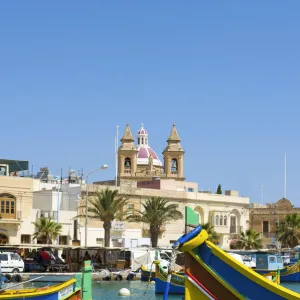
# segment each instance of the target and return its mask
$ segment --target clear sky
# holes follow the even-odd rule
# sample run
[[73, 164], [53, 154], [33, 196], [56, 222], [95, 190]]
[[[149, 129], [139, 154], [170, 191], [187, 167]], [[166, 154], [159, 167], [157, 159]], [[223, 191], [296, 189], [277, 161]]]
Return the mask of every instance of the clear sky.
[[61, 167], [66, 175], [69, 168], [91, 171], [106, 162], [110, 169], [96, 173], [90, 180], [114, 179], [114, 140], [116, 125], [120, 125], [120, 135], [128, 122], [135, 136], [142, 121], [149, 133], [149, 144], [161, 156], [174, 121], [185, 149], [185, 174], [188, 181], [197, 181], [200, 189], [215, 191], [219, 183], [226, 189], [235, 189], [255, 202], [261, 202], [261, 185], [264, 184], [264, 198], [266, 202], [274, 202], [284, 196], [284, 152], [287, 151], [287, 198], [300, 207], [299, 185], [300, 181], [299, 97], [300, 91], [300, 1], [223, 1], [45, 1], [1, 1], [0, 6], [0, 66], [1, 144], [0, 157], [4, 158], [29, 160], [35, 171], [47, 164], [55, 175]]

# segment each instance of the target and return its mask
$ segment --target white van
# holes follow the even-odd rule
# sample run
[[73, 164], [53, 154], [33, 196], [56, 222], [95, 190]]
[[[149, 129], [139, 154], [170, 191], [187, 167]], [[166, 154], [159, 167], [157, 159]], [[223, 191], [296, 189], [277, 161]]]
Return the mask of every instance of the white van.
[[2, 273], [16, 273], [23, 272], [24, 270], [24, 263], [22, 259], [17, 253], [9, 252], [5, 252], [1, 251], [0, 253], [0, 257], [1, 269]]

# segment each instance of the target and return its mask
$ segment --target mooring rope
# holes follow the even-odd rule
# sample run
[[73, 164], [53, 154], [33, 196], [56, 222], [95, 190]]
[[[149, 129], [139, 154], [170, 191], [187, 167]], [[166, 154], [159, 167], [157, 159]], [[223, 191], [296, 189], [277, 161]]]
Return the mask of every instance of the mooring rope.
[[167, 300], [169, 291], [170, 284], [176, 260], [179, 250], [178, 250], [180, 245], [178, 242], [176, 245], [175, 243], [173, 250], [172, 248], [171, 261], [168, 269], [168, 273], [166, 287], [164, 295], [163, 300]]

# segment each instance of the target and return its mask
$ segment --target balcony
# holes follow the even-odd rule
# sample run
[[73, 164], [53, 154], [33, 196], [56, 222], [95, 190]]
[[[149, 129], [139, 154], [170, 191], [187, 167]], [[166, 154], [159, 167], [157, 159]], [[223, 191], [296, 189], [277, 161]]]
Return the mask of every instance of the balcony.
[[277, 238], [276, 233], [272, 232], [262, 232], [261, 234], [260, 232], [260, 237], [263, 238], [276, 238], [276, 236]]
[[240, 234], [243, 230], [243, 226], [230, 226], [230, 234]]
[[18, 211], [17, 210], [16, 215], [12, 214], [7, 214], [3, 213], [1, 214], [0, 212], [0, 223], [3, 224], [19, 224], [23, 222], [22, 219], [22, 211]]

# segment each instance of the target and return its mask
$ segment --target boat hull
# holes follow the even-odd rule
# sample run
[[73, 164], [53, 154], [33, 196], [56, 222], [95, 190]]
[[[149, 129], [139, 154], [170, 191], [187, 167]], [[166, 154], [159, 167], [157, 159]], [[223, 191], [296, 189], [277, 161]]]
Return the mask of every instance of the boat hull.
[[[292, 274], [286, 275], [283, 274], [286, 272], [287, 272], [287, 268], [284, 268], [280, 270], [280, 275], [281, 273], [280, 280], [282, 282], [300, 282], [300, 273], [299, 271]], [[270, 273], [270, 271], [268, 270], [259, 270], [253, 269], [259, 274], [264, 275]]]
[[41, 288], [36, 288], [20, 290], [7, 290], [0, 294], [0, 300], [5, 299], [24, 300], [22, 299], [39, 300], [76, 300], [80, 299], [81, 289], [79, 285], [81, 284], [79, 280], [79, 282], [74, 278], [65, 282], [52, 286]]
[[141, 268], [141, 281], [148, 281], [152, 279], [155, 279], [155, 271], [149, 272], [151, 271], [147, 270], [143, 265]]
[[200, 233], [195, 237], [191, 233], [191, 241], [184, 237], [185, 241], [180, 251], [186, 252], [185, 259], [185, 300], [200, 300], [204, 299], [231, 300], [243, 299], [252, 300], [260, 299], [267, 300], [300, 299], [300, 295], [277, 284], [266, 278], [265, 278], [236, 260], [211, 242], [207, 241], [207, 231], [196, 228]]
[[[163, 294], [166, 288], [167, 278], [168, 275], [166, 271], [158, 264], [156, 265], [155, 280], [155, 293], [158, 294]], [[172, 274], [171, 281], [170, 280], [169, 294], [184, 294], [185, 289], [184, 287], [184, 283], [185, 279], [183, 274]]]

